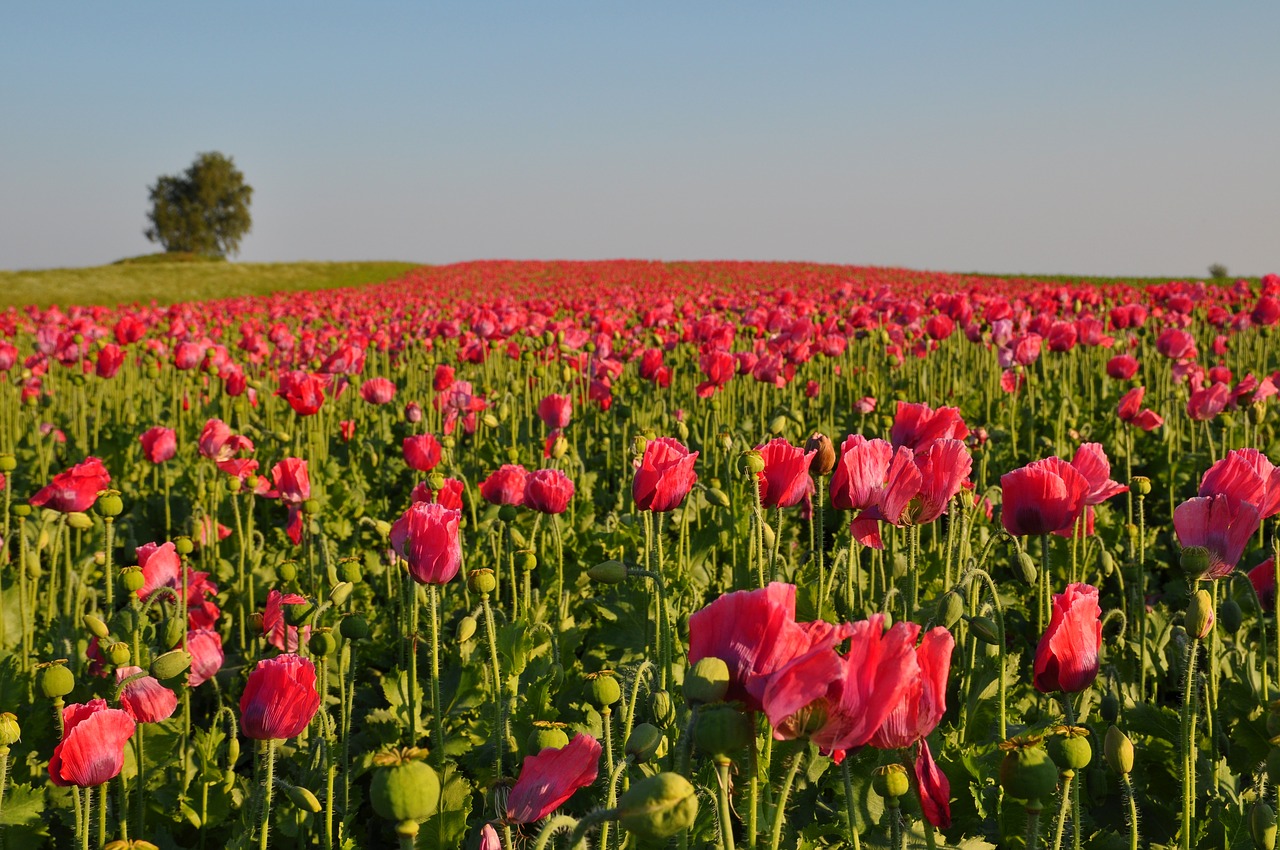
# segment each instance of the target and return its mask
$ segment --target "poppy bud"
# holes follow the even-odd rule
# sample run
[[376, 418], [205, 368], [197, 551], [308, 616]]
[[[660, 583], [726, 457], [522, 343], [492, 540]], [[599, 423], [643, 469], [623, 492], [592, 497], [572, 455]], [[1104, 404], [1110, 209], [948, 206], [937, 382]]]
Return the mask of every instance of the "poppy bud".
[[1220, 607], [1218, 614], [1219, 620], [1223, 628], [1229, 633], [1235, 634], [1241, 627], [1243, 623], [1243, 612], [1239, 604], [1233, 598], [1227, 598]]
[[363, 579], [363, 572], [362, 565], [359, 559], [353, 558], [344, 558], [339, 562], [338, 569], [338, 574], [342, 582], [353, 584], [360, 583]]
[[516, 564], [519, 569], [527, 573], [532, 572], [536, 569], [538, 562], [536, 553], [529, 551], [520, 552], [520, 557], [516, 559]]
[[901, 765], [895, 763], [876, 767], [873, 772], [873, 789], [879, 796], [891, 801], [890, 805], [894, 805], [897, 799], [909, 792], [910, 784], [905, 768]]
[[652, 694], [650, 702], [650, 713], [655, 722], [662, 727], [669, 727], [675, 721], [675, 707], [670, 693], [665, 690], [656, 690]]
[[775, 544], [775, 533], [772, 527], [766, 523], [762, 523], [760, 529], [762, 533], [762, 539], [767, 551], [772, 551]]
[[1025, 800], [1028, 809], [1038, 809], [1042, 800], [1052, 794], [1057, 785], [1058, 771], [1037, 736], [1010, 739], [1000, 746], [1006, 751], [1000, 770], [1000, 782], [1006, 793], [1013, 798]]
[[566, 724], [554, 721], [537, 720], [533, 722], [533, 729], [525, 743], [525, 749], [528, 754], [535, 755], [543, 750], [548, 748], [561, 749], [568, 746], [569, 739], [565, 731]]
[[945, 628], [950, 629], [956, 625], [962, 617], [964, 612], [964, 599], [956, 590], [949, 590], [940, 598], [935, 615], [935, 622], [942, 624]]
[[758, 475], [764, 471], [765, 467], [765, 462], [763, 457], [759, 451], [753, 449], [744, 453], [746, 468], [751, 475]]
[[730, 684], [730, 673], [726, 662], [717, 657], [709, 656], [698, 660], [687, 672], [683, 685], [684, 697], [693, 705], [718, 702], [724, 699]]
[[39, 680], [39, 687], [46, 698], [59, 698], [67, 695], [73, 690], [75, 685], [74, 678], [70, 670], [65, 667], [65, 659], [48, 664], [41, 669]]
[[457, 627], [456, 638], [459, 643], [463, 643], [471, 639], [475, 634], [477, 630], [477, 622], [474, 617], [467, 615], [460, 620]]
[[1109, 766], [1118, 773], [1127, 774], [1132, 771], [1134, 762], [1134, 748], [1130, 740], [1118, 727], [1113, 724], [1109, 727], [1104, 742], [1104, 756]]
[[1197, 579], [1205, 575], [1211, 567], [1211, 558], [1208, 548], [1197, 546], [1182, 548], [1180, 556], [1180, 566], [1184, 574], [1190, 578]]
[[1106, 722], [1114, 724], [1118, 717], [1119, 711], [1119, 699], [1113, 694], [1108, 693], [1102, 697], [1100, 704], [1100, 715]]
[[1104, 549], [1101, 553], [1100, 560], [1104, 575], [1109, 576], [1114, 573], [1115, 565], [1114, 559], [1110, 552]]
[[721, 488], [712, 486], [708, 488], [705, 492], [706, 499], [711, 505], [725, 508], [729, 507], [731, 503], [727, 494]]
[[586, 696], [590, 704], [601, 710], [618, 702], [621, 697], [621, 689], [612, 671], [601, 671], [586, 675], [587, 683]]
[[1276, 815], [1273, 809], [1263, 800], [1258, 800], [1251, 809], [1249, 819], [1250, 829], [1255, 846], [1259, 850], [1272, 850], [1276, 847], [1277, 831]]
[[237, 763], [240, 753], [240, 747], [239, 738], [233, 734], [228, 742], [227, 753], [227, 764], [232, 767]]
[[440, 790], [439, 778], [433, 769], [420, 759], [425, 753], [421, 750], [412, 748], [376, 755], [374, 761], [380, 768], [375, 771], [370, 790], [370, 798], [377, 815], [399, 823], [409, 822], [414, 826], [434, 813], [439, 802]]
[[66, 514], [66, 524], [71, 528], [80, 531], [90, 530], [93, 526], [93, 521], [88, 515], [82, 512], [70, 512]]
[[359, 614], [352, 614], [343, 618], [339, 625], [339, 632], [346, 640], [361, 640], [368, 637], [369, 633], [369, 628], [367, 622], [363, 616]]
[[1150, 494], [1152, 488], [1150, 479], [1146, 477], [1138, 476], [1131, 479], [1131, 489], [1140, 496], [1145, 496]]
[[84, 615], [83, 622], [86, 628], [95, 636], [102, 640], [109, 638], [109, 630], [106, 624], [99, 618], [93, 615]]
[[1085, 727], [1059, 726], [1053, 730], [1054, 734], [1048, 739], [1049, 754], [1061, 772], [1078, 771], [1088, 766], [1092, 756], [1092, 749], [1088, 739], [1088, 731]]
[[982, 616], [971, 618], [968, 623], [972, 633], [978, 640], [988, 645], [997, 646], [1001, 643], [999, 632], [996, 623], [990, 618]]
[[[568, 450], [569, 445], [567, 439], [562, 435], [557, 435], [552, 444], [549, 455], [553, 459], [559, 459], [564, 457]], [[497, 424], [495, 420], [494, 427]]]
[[178, 645], [187, 632], [186, 624], [181, 618], [171, 617], [164, 622], [164, 628], [163, 643], [166, 649], [171, 649]]
[[293, 805], [302, 812], [319, 813], [322, 809], [321, 804], [312, 792], [306, 788], [285, 784], [286, 794]]
[[1208, 636], [1214, 624], [1214, 616], [1211, 597], [1207, 590], [1199, 589], [1193, 595], [1184, 616], [1184, 626], [1189, 636], [1197, 640], [1202, 640]]
[[734, 703], [717, 703], [700, 708], [694, 728], [694, 741], [698, 749], [717, 759], [728, 759], [748, 746], [752, 739], [753, 731], [748, 717]]
[[824, 434], [816, 432], [808, 438], [805, 447], [805, 453], [814, 452], [814, 456], [810, 466], [810, 471], [819, 476], [826, 476], [833, 470], [837, 459], [835, 449], [831, 439]]
[[521, 531], [518, 528], [512, 527], [508, 529], [512, 544], [518, 549], [523, 549], [527, 548], [527, 540]]
[[627, 577], [627, 567], [617, 560], [609, 560], [598, 564], [588, 569], [588, 575], [594, 581], [606, 584], [614, 584], [624, 581]]
[[107, 517], [115, 517], [120, 515], [123, 510], [123, 504], [120, 495], [116, 490], [108, 491], [99, 498], [95, 505], [95, 509], [100, 516]]
[[277, 566], [277, 572], [281, 580], [285, 582], [293, 582], [297, 576], [297, 566], [295, 562], [291, 561], [286, 561]]
[[150, 675], [162, 681], [174, 678], [189, 669], [191, 662], [191, 656], [186, 652], [180, 649], [175, 649], [161, 655], [154, 659], [150, 667]]
[[347, 601], [354, 589], [353, 583], [341, 581], [332, 587], [328, 596], [328, 600], [331, 605], [335, 607], [340, 607]]
[[311, 636], [308, 642], [308, 648], [312, 655], [322, 658], [329, 656], [336, 650], [336, 640], [331, 631], [327, 629], [315, 631]]
[[496, 578], [492, 569], [481, 569], [473, 570], [468, 573], [467, 586], [471, 592], [486, 595], [493, 593], [496, 588]]
[[0, 713], [0, 747], [7, 748], [20, 740], [21, 730], [16, 717], [13, 713], [8, 712]]
[[666, 738], [658, 727], [648, 723], [640, 723], [633, 729], [625, 744], [625, 752], [634, 758], [636, 762], [642, 764], [662, 755], [665, 751]]
[[641, 780], [619, 798], [617, 809], [619, 822], [625, 829], [643, 839], [652, 839], [662, 841], [692, 826], [697, 816], [698, 804], [696, 791], [689, 781], [679, 774], [665, 772]]
[[13, 515], [20, 518], [24, 518], [30, 515], [31, 511], [31, 506], [26, 504], [14, 504], [11, 509]]

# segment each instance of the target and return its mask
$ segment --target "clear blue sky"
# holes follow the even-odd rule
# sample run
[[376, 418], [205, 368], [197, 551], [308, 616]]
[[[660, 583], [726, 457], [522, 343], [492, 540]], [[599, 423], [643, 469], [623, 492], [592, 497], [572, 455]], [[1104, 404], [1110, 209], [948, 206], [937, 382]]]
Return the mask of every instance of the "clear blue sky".
[[1243, 275], [1280, 271], [1280, 2], [1084, 2], [731, 3], [723, 2], [314, 3], [260, 2], [6, 3], [0, 16], [0, 269], [90, 265], [157, 249], [145, 240], [147, 188], [161, 174], [179, 174], [201, 150], [231, 155], [254, 188], [252, 232], [243, 241], [241, 260], [376, 259], [446, 262], [480, 258], [794, 259], [966, 271], [1202, 276], [1213, 261]]

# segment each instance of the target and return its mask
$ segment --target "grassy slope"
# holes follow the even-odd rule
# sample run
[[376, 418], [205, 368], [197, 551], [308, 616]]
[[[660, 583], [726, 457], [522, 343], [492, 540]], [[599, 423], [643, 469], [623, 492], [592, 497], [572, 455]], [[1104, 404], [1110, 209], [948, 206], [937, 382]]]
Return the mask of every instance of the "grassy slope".
[[61, 306], [142, 302], [155, 301], [162, 304], [284, 291], [315, 290], [386, 281], [420, 264], [397, 262], [199, 263], [185, 262], [144, 262], [93, 267], [28, 271], [0, 271], [0, 307], [57, 304]]

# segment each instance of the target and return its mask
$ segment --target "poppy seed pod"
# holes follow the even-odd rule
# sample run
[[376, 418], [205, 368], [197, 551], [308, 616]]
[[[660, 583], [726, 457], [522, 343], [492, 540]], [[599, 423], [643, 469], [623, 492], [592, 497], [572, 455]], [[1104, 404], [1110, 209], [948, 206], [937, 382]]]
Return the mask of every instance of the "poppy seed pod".
[[1092, 757], [1092, 748], [1088, 739], [1089, 732], [1085, 727], [1060, 726], [1055, 728], [1047, 743], [1050, 755], [1061, 772], [1078, 771], [1088, 766]]
[[70, 693], [75, 687], [74, 677], [69, 669], [65, 667], [65, 659], [48, 664], [41, 669], [39, 680], [39, 688], [46, 698], [60, 698]]
[[676, 717], [675, 706], [669, 691], [659, 689], [654, 691], [650, 700], [650, 713], [655, 723], [663, 727], [668, 727], [674, 722]]
[[16, 717], [13, 713], [8, 712], [4, 712], [0, 714], [0, 747], [7, 748], [20, 740], [21, 734], [21, 730]]
[[308, 648], [312, 655], [322, 658], [329, 656], [336, 650], [337, 646], [336, 639], [330, 629], [322, 629], [314, 632], [311, 636], [308, 642]]
[[665, 772], [641, 780], [619, 798], [617, 809], [619, 822], [628, 831], [643, 839], [664, 840], [691, 827], [696, 819], [698, 808], [696, 791], [690, 782], [679, 774]]
[[897, 799], [905, 795], [910, 790], [910, 782], [905, 768], [901, 764], [894, 763], [880, 766], [874, 769], [872, 783], [873, 789], [879, 796], [891, 801], [890, 805], [894, 805]]
[[547, 748], [559, 749], [568, 745], [569, 739], [565, 730], [566, 724], [554, 721], [537, 720], [533, 722], [533, 729], [525, 743], [525, 751], [530, 754], [536, 754]]
[[621, 697], [621, 689], [612, 671], [600, 671], [596, 673], [587, 674], [586, 696], [589, 702], [598, 709], [603, 709], [617, 703]]
[[683, 687], [685, 698], [693, 705], [718, 702], [725, 699], [731, 682], [730, 672], [726, 662], [718, 657], [710, 656], [700, 659], [692, 665], [685, 677]]
[[369, 628], [366, 620], [361, 614], [352, 614], [343, 618], [339, 626], [339, 632], [346, 640], [360, 640], [368, 637], [369, 633]]
[[694, 741], [699, 750], [719, 760], [730, 759], [749, 745], [754, 733], [749, 719], [736, 703], [716, 703], [699, 708], [694, 730]]
[[431, 767], [421, 760], [426, 752], [413, 748], [375, 755], [374, 761], [377, 766], [370, 788], [370, 799], [377, 815], [398, 823], [423, 821], [434, 813], [438, 805], [440, 794], [439, 777]]
[[471, 592], [486, 595], [493, 593], [496, 588], [496, 578], [492, 569], [481, 569], [473, 570], [468, 573], [467, 582], [468, 588]]
[[1026, 801], [1027, 809], [1041, 808], [1041, 801], [1053, 793], [1058, 781], [1058, 771], [1037, 735], [1007, 740], [1000, 748], [1007, 750], [999, 771], [1001, 785], [1009, 796]]

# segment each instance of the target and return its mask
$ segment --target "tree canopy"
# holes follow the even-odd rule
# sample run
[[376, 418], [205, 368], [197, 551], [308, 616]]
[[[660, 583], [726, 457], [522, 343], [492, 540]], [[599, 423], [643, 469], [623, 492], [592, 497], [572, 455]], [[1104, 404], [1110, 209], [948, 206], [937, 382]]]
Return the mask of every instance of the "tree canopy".
[[223, 257], [237, 254], [241, 238], [251, 230], [249, 207], [253, 190], [244, 180], [244, 175], [235, 167], [232, 159], [217, 152], [200, 153], [190, 167], [182, 175], [163, 175], [149, 189], [152, 208], [148, 215], [151, 226], [144, 232], [147, 238], [162, 245], [166, 252], [182, 251]]

